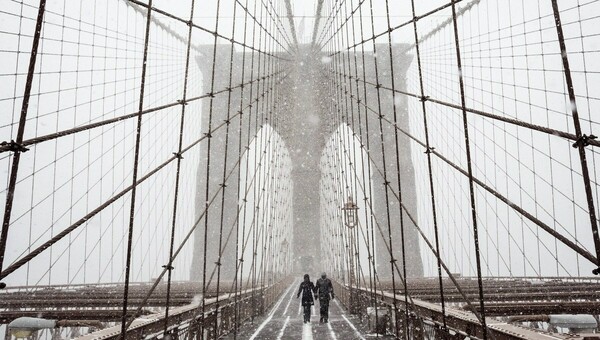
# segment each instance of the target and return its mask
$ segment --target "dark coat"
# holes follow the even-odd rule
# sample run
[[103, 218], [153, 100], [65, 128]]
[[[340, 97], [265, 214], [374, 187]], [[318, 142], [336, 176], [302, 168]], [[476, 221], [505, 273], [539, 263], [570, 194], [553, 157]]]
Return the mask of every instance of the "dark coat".
[[315, 288], [314, 284], [310, 281], [303, 281], [300, 285], [297, 295], [298, 298], [302, 293], [302, 305], [305, 306], [309, 306], [314, 304], [313, 296], [313, 292]]
[[317, 281], [315, 288], [315, 295], [318, 294], [320, 300], [324, 299], [329, 300], [330, 298], [330, 293], [331, 295], [331, 299], [335, 298], [334, 297], [334, 292], [332, 282], [327, 278], [324, 279], [320, 278]]

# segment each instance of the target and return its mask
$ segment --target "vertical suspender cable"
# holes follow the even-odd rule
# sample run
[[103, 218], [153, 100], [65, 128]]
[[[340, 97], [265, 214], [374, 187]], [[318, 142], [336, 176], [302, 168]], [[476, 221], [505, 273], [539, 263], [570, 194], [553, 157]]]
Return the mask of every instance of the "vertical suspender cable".
[[19, 124], [17, 132], [16, 140], [10, 142], [13, 154], [9, 182], [6, 198], [5, 205], [2, 228], [0, 236], [0, 272], [2, 271], [4, 262], [7, 241], [16, 186], [17, 182], [21, 153], [27, 151], [22, 145], [30, 98], [38, 52], [42, 29], [44, 13], [45, 13], [46, 0], [40, 0], [37, 16], [35, 30], [33, 36], [33, 40], [24, 92], [22, 102]]
[[[483, 286], [481, 268], [481, 260], [476, 207], [472, 166], [469, 135], [466, 108], [466, 98], [464, 84], [464, 78], [462, 64], [462, 58], [460, 49], [458, 29], [458, 24], [456, 10], [456, 3], [452, 0], [452, 14], [454, 34], [457, 64], [459, 75], [459, 84], [461, 99], [461, 103], [463, 118], [463, 124], [468, 175], [471, 209], [471, 214], [473, 227], [476, 261], [478, 284], [480, 308], [483, 336], [484, 340], [487, 339], [487, 327], [485, 317], [485, 312]], [[438, 256], [442, 256], [441, 255], [438, 249]]]
[[[240, 315], [240, 304], [238, 300], [238, 282], [243, 282], [243, 253], [239, 254], [239, 233], [240, 219], [237, 217], [236, 224], [236, 245], [236, 255], [234, 260], [236, 271], [235, 269], [234, 281], [235, 289], [234, 302], [235, 308], [233, 336], [235, 340], [237, 339], [238, 326]], [[246, 45], [248, 13], [245, 11], [243, 40], [241, 74], [241, 83], [244, 83], [245, 76], [246, 54]], [[240, 113], [239, 117], [238, 140], [238, 159], [242, 160], [242, 140], [243, 120], [244, 116]], [[242, 168], [241, 162], [238, 167], [237, 182], [237, 204], [238, 216], [240, 209], [241, 170]], [[240, 90], [240, 96], [239, 111], [241, 112], [243, 107], [244, 91], [244, 86], [242, 86]], [[243, 227], [242, 230], [242, 241], [245, 234], [245, 228]], [[239, 285], [240, 293], [243, 288], [243, 284]], [[242, 225], [245, 226], [245, 217], [242, 221]], [[247, 8], [248, 0], [245, 1], [246, 6]], [[241, 269], [238, 272], [238, 264]]]
[[168, 270], [167, 289], [165, 307], [165, 314], [163, 332], [166, 336], [168, 329], [169, 311], [172, 279], [173, 261], [173, 254], [177, 216], [178, 198], [180, 182], [181, 162], [182, 158], [183, 138], [184, 129], [187, 94], [190, 60], [190, 56], [192, 33], [192, 23], [194, 12], [195, 0], [191, 0], [190, 13], [188, 28], [186, 55], [184, 77], [182, 98], [181, 101], [181, 113], [179, 134], [177, 158], [173, 206], [172, 223], [168, 262], [166, 266]]
[[130, 270], [132, 251], [133, 230], [134, 226], [135, 206], [139, 160], [139, 152], [141, 140], [141, 133], [142, 115], [144, 99], [145, 82], [147, 66], [151, 16], [152, 14], [152, 0], [149, 0], [147, 11], [142, 69], [140, 90], [139, 97], [139, 108], [137, 118], [135, 149], [133, 169], [131, 197], [131, 202], [129, 218], [126, 264], [125, 269], [125, 278], [123, 304], [121, 320], [121, 338], [125, 339], [126, 335], [127, 321], [128, 296], [129, 290]]
[[222, 261], [222, 249], [225, 208], [225, 200], [227, 185], [227, 178], [229, 147], [230, 131], [231, 105], [233, 69], [234, 49], [233, 39], [235, 35], [236, 22], [237, 6], [236, 0], [233, 0], [232, 38], [232, 41], [230, 49], [229, 72], [228, 83], [227, 106], [225, 138], [225, 141], [223, 153], [223, 169], [221, 182], [220, 184], [222, 188], [221, 193], [221, 207], [220, 212], [219, 235], [217, 261], [217, 278], [215, 294], [216, 299], [215, 304], [214, 337], [218, 338], [219, 315], [219, 305], [220, 285]]
[[431, 156], [431, 149], [429, 138], [429, 132], [426, 105], [426, 99], [424, 87], [422, 65], [420, 50], [420, 45], [418, 33], [418, 27], [416, 17], [415, 1], [411, 0], [411, 4], [413, 20], [413, 27], [418, 70], [422, 112], [423, 114], [423, 119], [425, 139], [429, 182], [432, 209], [431, 213], [435, 236], [436, 253], [438, 277], [443, 323], [444, 331], [447, 327], [446, 320], [445, 305], [444, 290], [442, 276], [442, 271], [439, 242], [439, 233], [437, 219], [437, 211], [433, 178], [433, 174]]
[[[596, 258], [600, 260], [600, 236], [598, 232], [598, 224], [592, 190], [592, 186], [587, 163], [587, 158], [585, 149], [589, 136], [582, 134], [581, 126], [572, 76], [562, 25], [560, 12], [557, 0], [551, 0], [555, 21], [559, 45], [561, 52], [563, 68], [570, 104], [571, 111], [575, 129], [577, 140], [572, 146], [578, 148], [584, 185], [588, 206], [588, 210], [590, 218], [590, 223], [596, 254]], [[597, 276], [600, 272], [600, 267], [598, 267], [592, 272]]]
[[[200, 326], [201, 334], [204, 334], [204, 322], [206, 307], [206, 290], [207, 292], [206, 282], [207, 250], [209, 226], [209, 209], [210, 187], [210, 172], [212, 137], [212, 125], [214, 105], [214, 90], [216, 66], [217, 46], [218, 35], [215, 33], [213, 43], [213, 49], [212, 62], [210, 98], [208, 124], [207, 135], [208, 139], [207, 143], [206, 160], [206, 177], [205, 200], [204, 233], [203, 256], [202, 298], [201, 314], [200, 318], [201, 322]], [[218, 32], [219, 24], [220, 4], [220, 0], [217, 0], [216, 11], [215, 32]]]
[[[374, 212], [371, 210], [370, 217], [370, 221], [368, 225], [370, 229], [370, 235], [368, 235], [369, 229], [367, 232], [367, 248], [370, 248], [369, 252], [370, 274], [370, 281], [371, 303], [375, 308], [376, 304], [376, 297], [377, 283], [375, 278], [377, 274], [375, 259], [374, 228]], [[371, 161], [367, 160], [367, 178], [368, 194], [365, 200], [369, 200], [372, 202], [373, 197]], [[366, 153], [369, 154], [371, 149], [370, 146], [368, 115], [365, 114]], [[366, 81], [366, 67], [364, 42], [361, 46], [362, 72], [362, 76]], [[362, 10], [362, 2], [358, 5], [361, 33], [361, 40], [365, 41], [364, 32]], [[366, 82], [363, 82], [364, 102], [365, 107], [368, 107], [368, 94]]]
[[[399, 203], [401, 241], [402, 261], [403, 276], [402, 279], [404, 288], [405, 308], [405, 326], [403, 332], [403, 338], [408, 340], [408, 326], [409, 318], [408, 313], [409, 307], [407, 295], [408, 291], [406, 276], [406, 258], [404, 214], [401, 206]], [[394, 60], [392, 44], [392, 33], [390, 17], [389, 2], [390, 1], [386, 0], [386, 15], [388, 30], [388, 52], [390, 72], [390, 76], [392, 91], [392, 103], [394, 124], [398, 123], [397, 115], [395, 75], [394, 68]], [[392, 246], [393, 243], [390, 225], [388, 219], [388, 236], [390, 247], [390, 260], [392, 279], [394, 302], [394, 314], [397, 315], [398, 311], [396, 304], [396, 291], [394, 267], [398, 259], [393, 258], [394, 254]], [[397, 184], [400, 201], [402, 201], [402, 179], [401, 179], [399, 146], [398, 141], [398, 132], [394, 128], [394, 136]], [[396, 337], [399, 337], [399, 331], [396, 323], [394, 326], [396, 333]], [[387, 185], [386, 187], [386, 196], [387, 194]], [[382, 123], [382, 118], [379, 122]]]
[[[382, 183], [384, 187], [386, 211], [386, 218], [388, 233], [388, 239], [390, 250], [390, 261], [392, 276], [392, 288], [395, 296], [396, 285], [395, 284], [395, 278], [393, 266], [395, 260], [393, 257], [393, 248], [391, 232], [389, 189], [389, 185], [386, 160], [385, 147], [385, 142], [383, 128], [383, 118], [384, 118], [381, 107], [381, 101], [378, 60], [376, 41], [375, 39], [372, 40], [373, 54], [373, 60], [375, 75], [377, 102], [377, 112], [379, 116], [379, 124], [380, 144], [382, 156], [383, 179], [385, 183]], [[375, 32], [373, 5], [372, 0], [369, 0], [371, 23], [371, 33]], [[393, 302], [393, 308], [395, 312], [397, 308], [396, 300], [394, 297]], [[378, 309], [376, 307], [375, 314], [377, 320]], [[396, 336], [398, 335], [396, 328]]]
[[[252, 229], [253, 236], [252, 237], [252, 252], [251, 275], [252, 303], [252, 321], [256, 315], [256, 296], [255, 292], [256, 284], [256, 273], [257, 237], [258, 233], [256, 225]], [[256, 176], [258, 177], [257, 183], [252, 186], [253, 198], [252, 214], [254, 223], [256, 223], [255, 217], [256, 215], [257, 189], [260, 185], [260, 174]], [[258, 103], [253, 107], [256, 109], [254, 121], [254, 135], [255, 145], [259, 145], [257, 139], [259, 130], [258, 123]], [[261, 149], [257, 148], [253, 156], [254, 167], [255, 171], [260, 172], [260, 166], [258, 166], [258, 158], [257, 154]], [[260, 51], [260, 40], [262, 37], [262, 31], [259, 35], [259, 46], [257, 50], [255, 46], [257, 28], [253, 29], [253, 38], [252, 45], [256, 50]], [[257, 69], [256, 78], [260, 78], [260, 64], [261, 54], [258, 52]], [[253, 51], [252, 64], [252, 69], [251, 73], [254, 74], [255, 60]], [[256, 11], [257, 3], [255, 0], [253, 11], [253, 17], [256, 18]], [[260, 81], [256, 85], [258, 94], [260, 91]], [[251, 86], [251, 93], [252, 91], [252, 84]]]

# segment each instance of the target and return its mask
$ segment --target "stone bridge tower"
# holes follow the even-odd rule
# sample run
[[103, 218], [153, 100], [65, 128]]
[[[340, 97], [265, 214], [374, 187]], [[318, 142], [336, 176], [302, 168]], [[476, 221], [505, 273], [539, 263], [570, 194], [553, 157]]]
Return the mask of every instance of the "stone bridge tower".
[[[320, 256], [319, 188], [321, 175], [319, 163], [322, 151], [330, 136], [326, 124], [331, 119], [329, 90], [321, 54], [313, 54], [309, 46], [300, 46], [300, 52], [295, 60], [286, 65], [287, 76], [282, 87], [284, 101], [277, 104], [276, 114], [285, 116], [275, 129], [287, 144], [293, 164], [292, 177], [294, 184], [294, 218], [293, 245], [296, 270], [300, 270], [300, 256], [309, 255], [313, 257], [313, 273], [322, 271], [317, 262]], [[399, 139], [403, 198], [410, 211], [416, 211], [416, 195], [409, 139], [400, 134]], [[417, 232], [409, 219], [404, 218], [407, 250], [408, 275], [412, 277], [423, 276], [423, 271]], [[211, 155], [216, 160], [211, 162], [210, 187], [217, 188], [222, 182], [223, 162], [222, 151], [225, 147], [225, 134], [220, 131], [212, 138]], [[228, 88], [229, 75], [230, 46], [217, 45], [216, 75], [214, 89]], [[382, 184], [384, 180], [377, 171], [372, 171], [371, 178], [373, 185], [373, 211], [380, 223], [387, 221], [385, 196]], [[396, 89], [406, 88], [406, 71], [413, 57], [404, 53], [405, 45], [394, 45], [394, 68]], [[204, 230], [203, 223], [196, 229], [191, 274], [191, 280], [202, 280], [202, 271]], [[206, 142], [200, 145], [201, 162], [198, 168], [196, 207], [197, 215], [204, 210], [204, 190], [206, 183]], [[390, 208], [395, 258], [401, 259], [400, 234], [400, 212], [398, 202], [392, 198]], [[374, 162], [382, 164], [378, 119], [377, 115], [369, 114], [371, 148], [370, 153]], [[389, 255], [382, 238], [377, 236], [376, 257], [378, 274], [382, 279], [390, 275]], [[235, 223], [237, 200], [236, 189], [226, 190], [224, 217], [224, 227], [229, 229]], [[387, 45], [380, 45], [377, 50], [386, 51], [376, 58], [382, 86], [391, 87], [390, 71]], [[213, 124], [226, 120], [228, 110], [227, 95], [216, 95], [213, 102]], [[204, 56], [197, 59], [205, 79], [209, 79], [212, 71], [212, 46], [203, 46]], [[208, 218], [209, 228], [208, 240], [218, 240], [221, 215], [211, 208]], [[233, 84], [241, 83], [243, 53], [234, 51], [233, 62]], [[391, 91], [381, 90], [381, 113], [391, 116], [394, 104]], [[408, 129], [407, 102], [400, 96], [395, 97], [403, 100], [396, 103], [399, 126]], [[373, 54], [369, 53], [365, 57], [367, 81], [375, 83]], [[393, 152], [394, 138], [393, 127], [387, 126], [384, 133], [386, 153]], [[204, 99], [202, 110], [202, 130], [206, 132], [211, 101]], [[236, 132], [229, 135], [229, 145], [238, 145], [239, 138], [238, 133], [239, 123], [232, 122], [230, 129]], [[233, 89], [231, 115], [239, 110], [240, 89]], [[233, 279], [235, 271], [234, 265], [221, 266], [221, 274], [224, 279]], [[231, 242], [223, 251], [223, 258], [235, 259], [235, 245]], [[377, 100], [375, 86], [367, 86], [367, 99], [372, 102]], [[250, 54], [245, 54], [245, 82], [250, 79]], [[209, 242], [207, 254], [216, 254], [217, 242]], [[388, 182], [397, 183], [396, 171], [389, 171]], [[250, 138], [261, 128], [255, 124], [250, 124]], [[238, 154], [228, 159], [228, 168], [234, 167]], [[210, 81], [203, 81], [204, 93], [210, 93]], [[249, 131], [242, 130], [242, 146], [246, 143]], [[248, 103], [249, 94], [247, 88], [244, 93], [244, 103]], [[216, 258], [207, 258], [207, 264], [217, 262]], [[395, 169], [395, 157], [393, 163], [387, 164], [389, 169]], [[237, 183], [235, 173], [228, 183]]]

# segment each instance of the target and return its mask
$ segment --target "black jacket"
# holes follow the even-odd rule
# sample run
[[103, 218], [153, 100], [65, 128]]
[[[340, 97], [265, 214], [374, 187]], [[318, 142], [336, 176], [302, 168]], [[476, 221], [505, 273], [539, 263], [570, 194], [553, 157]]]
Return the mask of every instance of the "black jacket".
[[327, 278], [324, 279], [320, 278], [317, 281], [315, 288], [315, 294], [318, 294], [320, 300], [321, 299], [325, 299], [329, 300], [330, 298], [330, 293], [331, 295], [331, 299], [335, 298], [334, 297], [334, 292], [333, 287], [331, 282], [332, 281]]
[[303, 306], [312, 305], [314, 304], [313, 296], [313, 292], [315, 288], [314, 284], [310, 281], [303, 281], [300, 285], [297, 295], [298, 298], [302, 293], [302, 304]]

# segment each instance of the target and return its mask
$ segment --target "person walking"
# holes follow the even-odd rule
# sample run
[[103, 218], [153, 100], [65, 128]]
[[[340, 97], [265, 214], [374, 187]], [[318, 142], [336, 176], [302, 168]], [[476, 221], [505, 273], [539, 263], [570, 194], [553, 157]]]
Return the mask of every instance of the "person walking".
[[304, 310], [304, 323], [309, 323], [311, 315], [311, 308], [314, 303], [313, 296], [313, 292], [315, 288], [314, 284], [310, 280], [309, 274], [304, 274], [304, 281], [300, 285], [297, 295], [298, 299], [302, 294], [302, 298], [301, 302]]
[[334, 299], [334, 292], [331, 280], [327, 279], [326, 273], [322, 273], [321, 278], [317, 280], [315, 287], [315, 296], [318, 296], [319, 300], [320, 308], [320, 323], [327, 323], [329, 316], [329, 301]]

